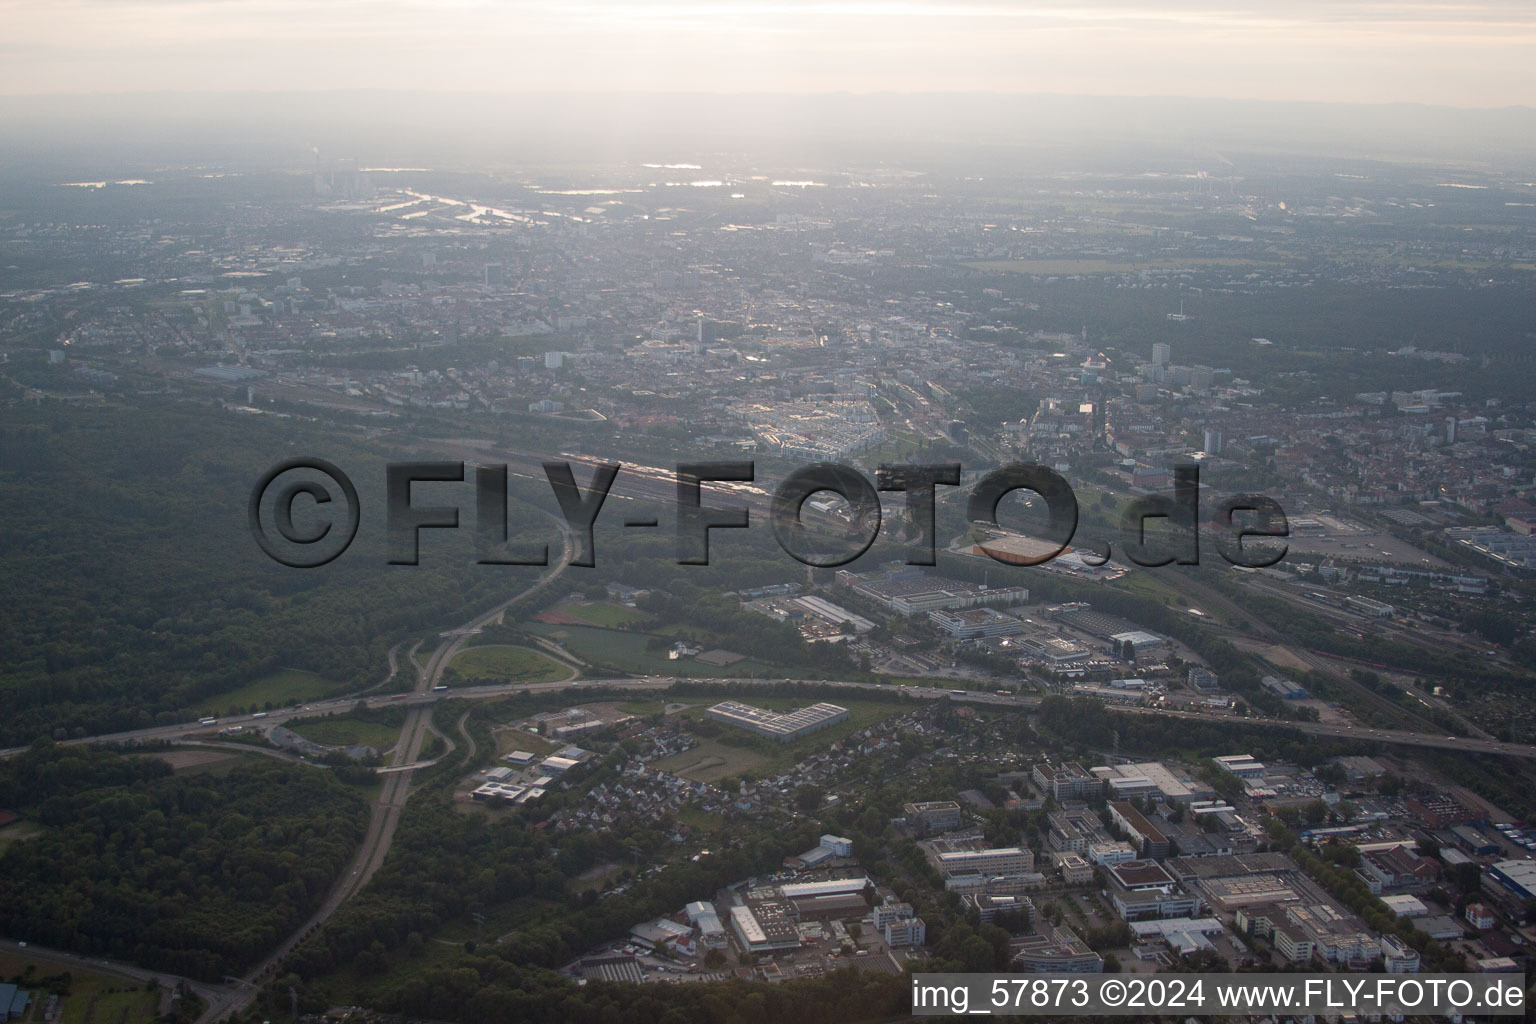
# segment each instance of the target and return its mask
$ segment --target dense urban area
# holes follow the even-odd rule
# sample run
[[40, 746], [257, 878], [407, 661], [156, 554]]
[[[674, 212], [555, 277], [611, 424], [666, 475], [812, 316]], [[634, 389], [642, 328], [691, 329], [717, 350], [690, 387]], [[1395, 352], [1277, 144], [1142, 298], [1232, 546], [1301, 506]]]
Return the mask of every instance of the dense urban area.
[[[1343, 157], [1108, 158], [1022, 171], [995, 154], [937, 164], [779, 162], [711, 152], [566, 166], [390, 167], [320, 151], [282, 166], [121, 163], [93, 180], [11, 169], [0, 204], [0, 640], [0, 1019], [98, 1024], [173, 1021], [804, 1022], [902, 1019], [910, 1010], [908, 975], [922, 972], [1527, 971], [1536, 937], [1536, 363], [1536, 187], [1525, 170]], [[291, 457], [325, 459], [357, 484], [358, 540], [320, 568], [287, 568], [262, 553], [249, 524], [285, 512], [251, 487]], [[876, 523], [844, 493], [814, 491], [789, 537], [770, 516], [779, 483], [820, 462], [884, 483], [895, 466], [950, 466], [926, 523], [911, 491], [883, 489]], [[969, 503], [990, 473], [1022, 462], [1070, 482], [1076, 532], [1061, 546], [1043, 493], [1013, 489], [989, 519]], [[416, 463], [417, 559], [403, 559], [385, 511], [389, 464]], [[691, 564], [685, 465], [711, 464], [700, 507], [740, 522], [707, 530], [708, 564]], [[332, 528], [342, 495], [314, 488], [286, 507], [292, 549]], [[1284, 513], [1277, 535], [1234, 539], [1233, 495], [1263, 496]], [[584, 499], [608, 489], [589, 528], [574, 519], [558, 463]], [[793, 557], [795, 543], [847, 559]]]

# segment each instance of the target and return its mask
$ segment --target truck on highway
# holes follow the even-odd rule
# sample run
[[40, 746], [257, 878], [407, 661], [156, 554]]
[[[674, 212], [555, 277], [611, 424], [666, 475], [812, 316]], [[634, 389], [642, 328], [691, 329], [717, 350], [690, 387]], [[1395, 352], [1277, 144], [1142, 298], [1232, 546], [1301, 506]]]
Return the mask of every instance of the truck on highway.
[[199, 720], [199, 724], [205, 726], [214, 725], [217, 721], [217, 717], [206, 717]]
[[448, 686], [443, 684], [439, 684], [432, 687], [432, 692], [446, 692], [449, 688]]

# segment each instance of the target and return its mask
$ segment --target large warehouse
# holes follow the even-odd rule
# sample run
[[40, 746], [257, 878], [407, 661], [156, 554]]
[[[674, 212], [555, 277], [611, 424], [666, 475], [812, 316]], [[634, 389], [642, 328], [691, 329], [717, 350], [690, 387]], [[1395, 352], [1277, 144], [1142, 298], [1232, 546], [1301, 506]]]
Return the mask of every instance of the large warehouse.
[[784, 713], [776, 712], [733, 701], [724, 701], [707, 709], [706, 714], [713, 719], [782, 742], [788, 742], [846, 719], [850, 716], [848, 709], [828, 703], [821, 703]]

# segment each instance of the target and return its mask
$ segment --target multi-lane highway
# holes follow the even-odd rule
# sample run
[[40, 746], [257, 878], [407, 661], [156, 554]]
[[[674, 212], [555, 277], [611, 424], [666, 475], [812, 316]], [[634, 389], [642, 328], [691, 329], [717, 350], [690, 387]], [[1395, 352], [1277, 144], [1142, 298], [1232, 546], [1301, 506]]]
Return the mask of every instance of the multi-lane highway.
[[[1151, 715], [1186, 720], [1289, 729], [1307, 734], [1360, 740], [1398, 746], [1451, 750], [1536, 759], [1536, 746], [1341, 723], [1302, 722], [1248, 717], [1239, 719], [1223, 712], [1178, 711], [1152, 707], [1109, 706], [1108, 711], [1121, 714]], [[404, 695], [367, 697], [364, 702], [369, 708], [403, 704], [414, 711], [426, 709], [442, 700], [460, 701], [496, 698], [518, 693], [571, 688], [666, 689], [677, 680], [672, 677], [621, 677], [585, 679], [533, 684], [503, 684], [456, 688], [442, 693], [420, 692]], [[687, 683], [730, 685], [773, 685], [790, 682], [814, 686], [855, 688], [925, 700], [944, 698], [975, 704], [1026, 709], [1037, 707], [1043, 698], [900, 684], [842, 680], [780, 678], [764, 679], [689, 677]], [[70, 743], [125, 743], [144, 740], [193, 741], [207, 738], [208, 727], [187, 723], [66, 741]], [[219, 725], [266, 726], [298, 717], [345, 713], [357, 705], [357, 698], [346, 697], [271, 712], [260, 721], [249, 715], [221, 719]], [[402, 761], [400, 744], [392, 764], [407, 768], [413, 759]], [[27, 748], [0, 750], [0, 756], [11, 756]]]
[[[432, 692], [445, 670], [471, 634], [494, 621], [511, 604], [558, 578], [574, 551], [574, 537], [562, 526], [565, 554], [540, 581], [446, 635], [423, 666], [416, 663], [414, 647], [408, 660], [418, 674], [410, 693], [386, 695], [355, 694], [261, 714], [226, 717], [213, 726], [190, 722], [65, 741], [71, 743], [208, 742], [216, 728], [263, 728], [295, 718], [347, 713], [361, 700], [369, 707], [406, 706], [407, 715], [376, 801], [371, 805], [368, 825], [359, 850], [316, 913], [249, 972], [229, 985], [194, 985], [209, 1005], [198, 1024], [206, 1024], [249, 1006], [261, 984], [291, 951], [369, 881], [385, 859], [409, 794], [412, 769], [424, 766], [419, 756], [430, 726], [432, 710], [438, 702], [492, 699], [516, 693], [566, 689], [666, 689], [676, 680], [670, 677], [588, 679], [535, 684], [487, 685]], [[1309, 734], [1399, 746], [1536, 759], [1536, 746], [1338, 723], [1294, 722], [1245, 718], [1244, 725], [1274, 726]], [[863, 681], [721, 678], [689, 681], [720, 684], [773, 685], [787, 682], [853, 688], [918, 700], [948, 699], [975, 704], [1027, 710], [1039, 706], [1042, 697]], [[1235, 719], [1219, 712], [1177, 711], [1143, 707], [1116, 707], [1112, 712], [1229, 724]], [[152, 973], [121, 965], [107, 965], [120, 972], [144, 978]], [[397, 647], [390, 650], [390, 677], [398, 670]], [[14, 756], [27, 748], [0, 750], [0, 756]], [[71, 954], [48, 952], [48, 956], [67, 961]]]

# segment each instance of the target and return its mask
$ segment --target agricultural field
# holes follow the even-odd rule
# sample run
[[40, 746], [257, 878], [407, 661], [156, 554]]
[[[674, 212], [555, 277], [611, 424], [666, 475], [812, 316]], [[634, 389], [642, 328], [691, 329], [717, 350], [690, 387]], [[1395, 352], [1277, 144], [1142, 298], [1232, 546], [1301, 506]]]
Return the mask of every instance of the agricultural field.
[[701, 739], [698, 744], [688, 750], [654, 762], [651, 766], [695, 781], [712, 782], [725, 777], [749, 773], [766, 765], [771, 757], [753, 747], [735, 746], [716, 739]]
[[248, 755], [228, 750], [189, 748], [179, 748], [155, 754], [136, 755], [156, 758], [170, 765], [176, 774], [202, 774], [223, 775], [239, 765], [247, 762], [256, 755]]
[[211, 713], [222, 714], [243, 713], [253, 704], [259, 707], [282, 707], [296, 703], [320, 699], [333, 693], [338, 687], [314, 673], [295, 669], [285, 669], [248, 684], [234, 691], [209, 699], [206, 703]]
[[496, 755], [498, 759], [515, 750], [525, 751], [541, 756], [552, 753], [564, 744], [555, 743], [542, 737], [524, 730], [507, 727], [493, 727], [492, 732], [496, 748]]
[[493, 680], [510, 683], [538, 683], [559, 681], [575, 677], [576, 671], [543, 654], [528, 648], [506, 645], [469, 647], [457, 654], [449, 666], [457, 675], [457, 680], [448, 675], [444, 681], [449, 685], [468, 685], [471, 680]]

